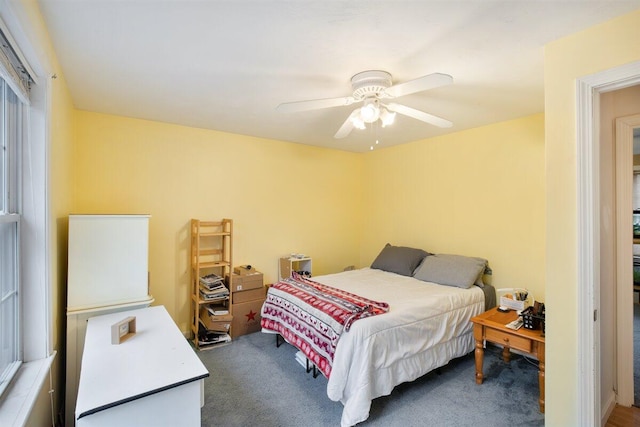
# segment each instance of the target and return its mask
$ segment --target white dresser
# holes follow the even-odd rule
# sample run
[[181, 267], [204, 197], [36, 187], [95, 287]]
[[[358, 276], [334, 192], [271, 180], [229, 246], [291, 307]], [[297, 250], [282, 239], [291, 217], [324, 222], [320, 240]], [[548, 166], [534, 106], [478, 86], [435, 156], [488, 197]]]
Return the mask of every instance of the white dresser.
[[[210, 374], [179, 330], [163, 306], [157, 306], [94, 317], [88, 319], [75, 414], [75, 422], [77, 427], [148, 426], [201, 426], [201, 408], [204, 402], [203, 381]], [[118, 345], [111, 344], [111, 326], [130, 316], [136, 316], [136, 331], [134, 335]]]

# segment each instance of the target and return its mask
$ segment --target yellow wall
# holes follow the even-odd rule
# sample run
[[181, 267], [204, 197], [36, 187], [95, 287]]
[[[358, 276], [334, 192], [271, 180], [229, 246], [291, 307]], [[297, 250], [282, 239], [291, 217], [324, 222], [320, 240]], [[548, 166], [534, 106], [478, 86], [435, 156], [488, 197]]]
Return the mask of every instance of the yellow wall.
[[359, 258], [361, 210], [361, 158], [358, 154], [160, 123], [78, 111], [76, 132], [77, 146], [74, 161], [75, 213], [115, 213], [150, 214], [150, 263], [151, 291], [156, 303], [165, 306], [183, 332], [189, 331], [189, 219], [195, 218], [212, 220], [226, 218], [234, 219], [234, 265], [251, 264], [264, 273], [266, 284], [277, 280], [277, 257], [295, 252], [313, 256], [313, 274], [322, 274], [340, 271], [346, 266], [357, 263]]
[[[64, 78], [61, 73], [57, 79], [50, 81], [51, 118], [50, 122], [49, 159], [49, 224], [51, 259], [51, 290], [53, 325], [52, 333], [53, 347], [58, 353], [52, 368], [54, 375], [54, 410], [56, 415], [64, 404], [64, 357], [66, 346], [66, 305], [67, 251], [68, 215], [71, 211], [73, 204], [72, 196], [73, 148], [73, 122], [74, 110]], [[50, 419], [51, 411], [45, 411], [43, 416]], [[47, 390], [45, 386], [43, 393]]]
[[234, 265], [249, 263], [265, 273], [266, 283], [276, 279], [278, 256], [302, 251], [314, 257], [313, 274], [336, 272], [349, 265], [368, 266], [386, 242], [423, 248], [430, 251], [486, 257], [494, 271], [493, 284], [498, 287], [525, 286], [539, 299], [544, 301], [544, 176], [543, 114], [363, 154], [358, 154], [86, 112], [77, 112], [77, 149], [74, 161], [76, 213], [151, 213], [150, 228], [150, 266], [152, 290], [156, 304], [165, 305], [183, 331], [188, 331], [189, 314], [188, 223], [190, 218], [213, 219], [229, 217], [234, 219]]
[[575, 83], [577, 78], [635, 61], [640, 60], [640, 10], [551, 43], [545, 47], [545, 104], [546, 174], [547, 183], [546, 202], [546, 274], [547, 316], [547, 348], [551, 350], [547, 353], [546, 398], [546, 425], [577, 425], [577, 366], [579, 358], [577, 343], [577, 303], [581, 286], [577, 282], [577, 259], [576, 236], [577, 219], [576, 204], [576, 107]]
[[417, 247], [436, 253], [450, 253], [487, 258], [493, 271], [492, 284], [497, 287], [526, 287], [532, 291], [537, 300], [544, 300], [544, 115], [531, 116], [367, 153], [365, 157], [363, 176], [363, 225], [361, 253], [361, 265], [369, 265], [385, 243]]

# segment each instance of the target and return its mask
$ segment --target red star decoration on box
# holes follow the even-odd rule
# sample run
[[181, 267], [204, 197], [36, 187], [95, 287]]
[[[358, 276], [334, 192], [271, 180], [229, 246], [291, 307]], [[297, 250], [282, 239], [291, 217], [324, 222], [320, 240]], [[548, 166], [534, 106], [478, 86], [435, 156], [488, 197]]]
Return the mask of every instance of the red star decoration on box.
[[245, 315], [248, 319], [247, 322], [251, 321], [252, 320], [256, 320], [255, 317], [257, 314], [255, 311], [254, 313], [251, 309], [249, 313]]

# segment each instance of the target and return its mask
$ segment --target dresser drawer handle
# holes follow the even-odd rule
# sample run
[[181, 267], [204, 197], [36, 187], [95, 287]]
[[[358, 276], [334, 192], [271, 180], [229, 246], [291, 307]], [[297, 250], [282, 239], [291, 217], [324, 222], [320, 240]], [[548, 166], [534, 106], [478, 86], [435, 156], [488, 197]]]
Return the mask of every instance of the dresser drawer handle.
[[504, 342], [509, 343], [509, 339], [510, 338], [506, 337], [502, 340], [504, 340]]

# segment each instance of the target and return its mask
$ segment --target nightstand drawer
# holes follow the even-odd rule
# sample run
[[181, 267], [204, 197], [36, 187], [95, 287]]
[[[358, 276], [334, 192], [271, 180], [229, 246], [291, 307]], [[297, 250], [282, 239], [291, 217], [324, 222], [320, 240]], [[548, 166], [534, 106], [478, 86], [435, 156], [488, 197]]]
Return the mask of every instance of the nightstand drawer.
[[514, 335], [501, 331], [489, 328], [485, 328], [485, 339], [494, 343], [506, 346], [515, 349], [530, 353], [532, 350], [532, 341], [526, 338], [521, 337]]

